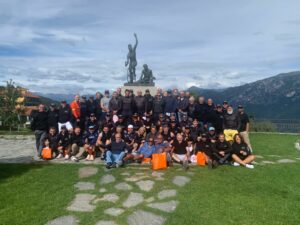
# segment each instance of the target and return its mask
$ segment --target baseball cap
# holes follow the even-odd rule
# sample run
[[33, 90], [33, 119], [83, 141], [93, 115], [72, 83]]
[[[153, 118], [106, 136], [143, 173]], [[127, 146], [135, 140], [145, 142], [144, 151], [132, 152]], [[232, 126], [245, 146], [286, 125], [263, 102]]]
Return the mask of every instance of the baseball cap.
[[62, 125], [61, 128], [62, 129], [66, 129], [66, 125]]
[[228, 101], [223, 101], [223, 104], [228, 104]]
[[215, 131], [215, 128], [213, 127], [209, 127], [209, 131]]
[[62, 100], [61, 103], [66, 103], [66, 100]]
[[96, 114], [92, 113], [91, 112], [90, 117], [95, 117], [95, 115]]
[[50, 105], [51, 107], [55, 107], [57, 105], [55, 103], [51, 103]]
[[239, 110], [240, 109], [245, 108], [241, 105], [238, 105]]
[[95, 129], [95, 127], [96, 126], [92, 125], [87, 128], [91, 129]]
[[109, 94], [109, 90], [105, 90], [104, 94], [105, 92], [105, 94]]
[[129, 126], [127, 127], [132, 129], [133, 127], [134, 126], [130, 124], [131, 125], [127, 125]]

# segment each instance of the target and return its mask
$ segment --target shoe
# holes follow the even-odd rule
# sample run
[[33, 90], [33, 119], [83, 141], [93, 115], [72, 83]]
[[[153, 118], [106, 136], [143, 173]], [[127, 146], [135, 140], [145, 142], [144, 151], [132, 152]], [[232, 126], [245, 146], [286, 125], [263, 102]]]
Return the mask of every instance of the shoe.
[[92, 154], [90, 157], [90, 161], [94, 161], [94, 156]]
[[84, 160], [89, 161], [90, 161], [90, 155], [87, 155], [86, 159]]
[[183, 167], [186, 172], [189, 168], [188, 161], [186, 159], [183, 163]]
[[250, 164], [246, 164], [245, 167], [249, 169], [254, 169], [254, 165]]
[[74, 156], [72, 156], [71, 159], [71, 161], [78, 162], [80, 161]]
[[236, 166], [240, 166], [240, 164], [236, 162], [233, 162], [233, 166], [238, 167]]
[[219, 165], [219, 163], [215, 160], [214, 159], [212, 163], [213, 167], [213, 168], [217, 168]]
[[64, 155], [60, 154], [55, 158], [58, 159], [59, 159], [63, 157], [63, 156]]
[[111, 163], [107, 163], [106, 166], [107, 169], [111, 169], [112, 164]]
[[64, 159], [67, 160], [69, 160], [70, 156], [69, 155], [65, 155]]
[[208, 160], [207, 164], [209, 169], [213, 169], [213, 164], [211, 160]]
[[114, 163], [111, 165], [111, 168], [116, 168], [117, 166], [116, 165], [118, 164]]

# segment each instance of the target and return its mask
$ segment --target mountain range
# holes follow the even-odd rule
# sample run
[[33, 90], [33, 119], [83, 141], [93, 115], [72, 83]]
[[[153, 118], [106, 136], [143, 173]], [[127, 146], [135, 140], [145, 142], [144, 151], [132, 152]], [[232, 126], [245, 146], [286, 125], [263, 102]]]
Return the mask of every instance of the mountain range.
[[255, 118], [280, 119], [300, 119], [300, 71], [293, 72], [279, 74], [275, 76], [243, 85], [234, 87], [227, 88], [222, 90], [204, 89], [192, 86], [187, 90], [197, 96], [201, 95], [212, 98], [217, 103], [221, 103], [225, 100], [234, 106], [241, 104], [245, 107], [245, 109], [249, 115]]
[[[216, 89], [204, 89], [193, 86], [188, 89], [193, 95], [198, 96], [202, 95], [208, 98], [212, 98], [215, 103], [221, 103], [225, 100], [234, 106], [240, 105], [240, 104], [244, 106], [247, 113], [252, 117], [256, 119], [300, 119], [300, 71], [294, 71], [296, 72], [282, 73], [275, 76], [238, 86], [228, 88], [220, 90]], [[74, 94], [54, 94], [36, 93], [36, 94], [58, 101], [65, 100], [69, 102], [73, 101]]]

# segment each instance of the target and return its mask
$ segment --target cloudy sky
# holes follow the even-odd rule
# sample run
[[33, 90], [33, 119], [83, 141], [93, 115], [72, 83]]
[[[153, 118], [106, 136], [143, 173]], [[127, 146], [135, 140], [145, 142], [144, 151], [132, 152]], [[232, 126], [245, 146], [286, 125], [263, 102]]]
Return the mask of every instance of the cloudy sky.
[[134, 42], [133, 32], [137, 33], [139, 41], [137, 52], [137, 72], [139, 77], [143, 63], [147, 63], [157, 78], [156, 85], [165, 88], [173, 87], [184, 88], [194, 85], [205, 88], [221, 88], [238, 85], [272, 76], [282, 72], [287, 72], [300, 69], [300, 0], [226, 0], [215, 0], [211, 1], [199, 0], [172, 1], [166, 0], [73, 0], [0, 0], [0, 83], [11, 78], [18, 84], [30, 88], [30, 90], [48, 93], [92, 93], [98, 90], [113, 89], [122, 85], [126, 80], [126, 69], [124, 65], [127, 53], [127, 45]]

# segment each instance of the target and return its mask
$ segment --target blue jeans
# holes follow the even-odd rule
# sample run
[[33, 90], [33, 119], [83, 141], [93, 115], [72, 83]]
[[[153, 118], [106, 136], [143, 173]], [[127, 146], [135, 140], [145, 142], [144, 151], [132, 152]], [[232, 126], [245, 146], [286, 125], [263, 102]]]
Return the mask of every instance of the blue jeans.
[[123, 159], [125, 155], [125, 153], [123, 150], [122, 152], [118, 154], [119, 153], [112, 153], [109, 149], [106, 153], [106, 163], [108, 164], [117, 163], [118, 165], [122, 165], [123, 163]]

